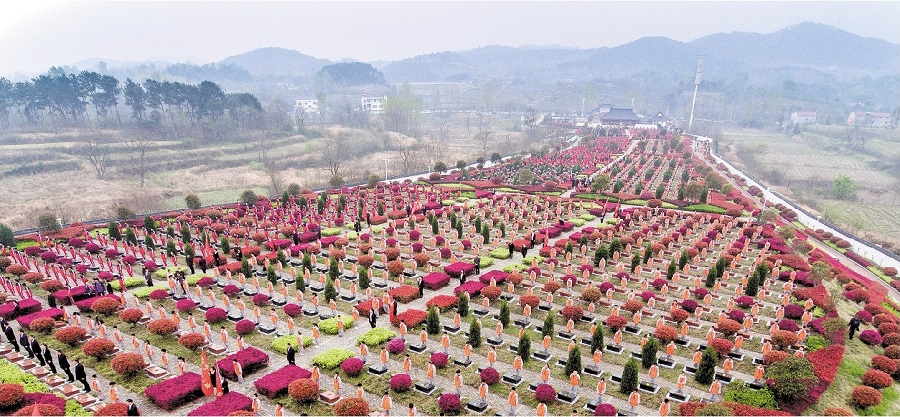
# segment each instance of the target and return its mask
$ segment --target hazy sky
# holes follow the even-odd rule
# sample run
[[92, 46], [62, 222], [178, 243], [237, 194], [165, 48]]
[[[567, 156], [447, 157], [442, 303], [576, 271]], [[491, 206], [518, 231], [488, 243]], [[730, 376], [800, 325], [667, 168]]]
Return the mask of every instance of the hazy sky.
[[564, 2], [131, 2], [49, 2], [18, 0], [4, 5], [0, 14], [0, 74], [43, 72], [53, 65], [69, 65], [84, 59], [101, 57], [110, 60], [137, 60], [160, 59], [208, 63], [261, 47], [278, 46], [333, 60], [352, 58], [365, 61], [401, 59], [423, 53], [467, 49], [492, 44], [513, 46], [553, 44], [584, 48], [620, 45], [644, 36], [664, 36], [684, 42], [717, 32], [748, 31], [767, 33], [804, 21], [829, 24], [860, 35], [900, 43], [900, 2]]

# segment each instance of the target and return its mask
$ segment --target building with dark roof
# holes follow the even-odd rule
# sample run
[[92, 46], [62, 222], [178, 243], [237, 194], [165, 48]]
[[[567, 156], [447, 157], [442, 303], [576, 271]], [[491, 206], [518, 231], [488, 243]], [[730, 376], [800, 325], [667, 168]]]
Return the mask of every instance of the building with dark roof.
[[601, 117], [600, 121], [602, 125], [615, 126], [634, 126], [640, 121], [639, 117], [633, 112], [633, 109], [611, 108], [608, 112]]

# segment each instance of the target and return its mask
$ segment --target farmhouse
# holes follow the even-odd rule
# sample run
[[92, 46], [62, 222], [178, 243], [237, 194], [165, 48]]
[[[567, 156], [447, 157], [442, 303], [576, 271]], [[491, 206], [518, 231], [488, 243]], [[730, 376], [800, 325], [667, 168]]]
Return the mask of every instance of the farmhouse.
[[319, 104], [317, 99], [299, 99], [295, 101], [294, 108], [294, 112], [297, 113], [303, 112], [306, 113], [319, 113]]
[[815, 124], [817, 115], [816, 112], [810, 111], [799, 111], [797, 112], [793, 112], [790, 117], [791, 123], [794, 125]]
[[847, 124], [853, 126], [881, 128], [888, 128], [894, 126], [894, 122], [890, 113], [878, 112], [852, 112], [848, 117]]
[[384, 109], [385, 103], [387, 98], [386, 96], [374, 97], [369, 97], [364, 94], [361, 98], [361, 109], [368, 112], [372, 114], [380, 114]]

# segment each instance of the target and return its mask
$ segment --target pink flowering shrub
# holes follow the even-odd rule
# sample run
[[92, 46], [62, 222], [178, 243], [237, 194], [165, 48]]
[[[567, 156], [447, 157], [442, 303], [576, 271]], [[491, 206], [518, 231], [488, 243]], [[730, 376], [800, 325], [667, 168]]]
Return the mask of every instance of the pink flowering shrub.
[[227, 314], [225, 310], [221, 308], [217, 307], [213, 307], [205, 312], [205, 321], [211, 324], [219, 323], [223, 321], [227, 318]]
[[362, 370], [364, 366], [364, 362], [359, 358], [355, 357], [351, 357], [344, 360], [340, 365], [341, 369], [346, 375], [351, 376], [355, 376], [359, 375]]
[[404, 392], [408, 390], [412, 385], [412, 381], [409, 375], [405, 373], [400, 373], [392, 376], [389, 381], [389, 385], [392, 390], [396, 392]]

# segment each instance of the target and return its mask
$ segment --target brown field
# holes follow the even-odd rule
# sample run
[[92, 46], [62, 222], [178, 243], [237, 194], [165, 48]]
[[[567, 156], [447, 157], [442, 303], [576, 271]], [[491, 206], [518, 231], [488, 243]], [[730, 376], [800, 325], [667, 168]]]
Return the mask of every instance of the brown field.
[[[724, 157], [780, 193], [846, 229], [897, 250], [900, 246], [900, 144], [900, 132], [893, 130], [866, 130], [862, 132], [867, 138], [863, 147], [847, 147], [847, 128], [840, 126], [810, 126], [802, 133], [790, 137], [782, 133], [745, 129], [724, 131], [719, 150]], [[830, 194], [832, 180], [840, 173], [845, 173], [854, 179], [857, 187], [857, 200], [843, 201], [832, 198]], [[739, 147], [764, 145], [764, 151], [750, 158], [740, 156]]]
[[[292, 134], [250, 133], [239, 139], [217, 144], [202, 145], [187, 141], [152, 141], [147, 156], [148, 171], [143, 189], [139, 185], [139, 175], [128, 170], [137, 164], [119, 140], [126, 132], [67, 130], [52, 132], [0, 132], [0, 177], [5, 187], [5, 196], [0, 208], [0, 221], [17, 230], [35, 227], [38, 214], [52, 212], [65, 223], [112, 217], [115, 207], [123, 205], [138, 213], [184, 208], [184, 195], [196, 193], [204, 205], [234, 202], [245, 189], [268, 195], [280, 194], [291, 182], [310, 189], [326, 186], [331, 176], [322, 157], [322, 148], [326, 141], [343, 131], [352, 145], [345, 153], [339, 173], [349, 184], [363, 181], [373, 174], [383, 177], [387, 158], [387, 176], [393, 177], [409, 173], [425, 171], [437, 161], [443, 161], [452, 168], [458, 159], [470, 162], [483, 155], [482, 141], [476, 139], [477, 128], [470, 125], [468, 132], [463, 115], [452, 115], [444, 122], [433, 117], [423, 121], [421, 138], [414, 138], [378, 130], [345, 129], [337, 126], [308, 129], [308, 135]], [[492, 132], [487, 148], [487, 157], [495, 151], [505, 155], [525, 151], [537, 143], [538, 132], [526, 133], [518, 129], [518, 116], [494, 115], [486, 125]], [[84, 140], [99, 135], [112, 142], [108, 176], [99, 180], [89, 161], [77, 152]], [[32, 173], [13, 172], [36, 164], [44, 164]], [[405, 163], [400, 148], [411, 148]]]

